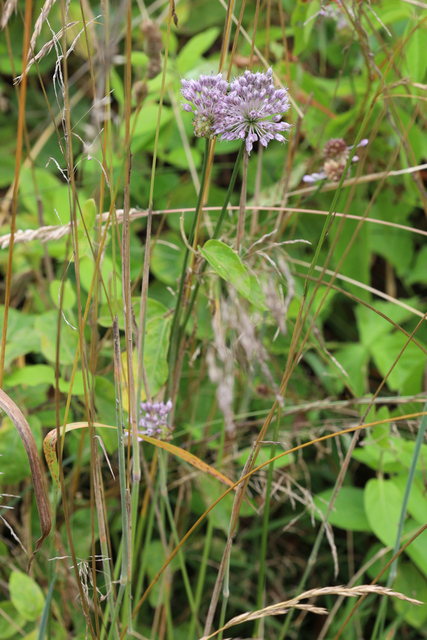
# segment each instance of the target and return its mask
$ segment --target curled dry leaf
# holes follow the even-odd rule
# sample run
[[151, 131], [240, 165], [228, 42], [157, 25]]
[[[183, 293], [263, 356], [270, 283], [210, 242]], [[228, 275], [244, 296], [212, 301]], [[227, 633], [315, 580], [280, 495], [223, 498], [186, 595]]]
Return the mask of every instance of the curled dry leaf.
[[0, 389], [0, 408], [4, 410], [14, 424], [17, 429], [25, 448], [29, 462], [34, 488], [41, 527], [41, 537], [37, 540], [35, 548], [29, 560], [29, 568], [36, 553], [39, 550], [50, 531], [52, 526], [50, 511], [48, 502], [44, 492], [41, 468], [36, 445], [33, 435], [26, 419], [20, 410], [4, 391]]

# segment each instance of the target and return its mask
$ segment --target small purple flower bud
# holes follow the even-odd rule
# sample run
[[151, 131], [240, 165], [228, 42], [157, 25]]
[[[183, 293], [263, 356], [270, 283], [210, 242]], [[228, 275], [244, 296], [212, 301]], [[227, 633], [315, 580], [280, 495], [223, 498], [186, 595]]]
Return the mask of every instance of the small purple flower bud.
[[217, 116], [218, 106], [228, 89], [228, 83], [222, 78], [221, 73], [215, 76], [212, 74], [209, 76], [201, 75], [198, 81], [181, 79], [181, 92], [183, 96], [190, 104], [182, 104], [183, 109], [188, 112], [193, 112], [195, 116], [193, 121], [194, 131], [196, 136], [210, 138], [215, 136], [214, 128]]
[[171, 433], [173, 428], [168, 425], [167, 420], [167, 415], [171, 410], [173, 405], [170, 399], [166, 404], [162, 402], [151, 403], [149, 402], [141, 402], [141, 410], [146, 414], [140, 417], [139, 424], [140, 429], [139, 432], [142, 436], [155, 437], [165, 440], [170, 440], [172, 437]]

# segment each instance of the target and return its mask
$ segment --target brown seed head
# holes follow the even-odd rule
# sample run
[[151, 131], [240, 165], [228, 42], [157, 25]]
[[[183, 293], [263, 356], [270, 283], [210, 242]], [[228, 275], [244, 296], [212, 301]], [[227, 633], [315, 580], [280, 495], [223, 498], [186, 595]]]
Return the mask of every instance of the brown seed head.
[[163, 49], [163, 43], [162, 39], [161, 32], [157, 23], [150, 20], [144, 20], [140, 26], [141, 30], [145, 37], [145, 52], [149, 58], [158, 58]]
[[349, 151], [345, 142], [342, 138], [338, 138], [334, 139], [330, 139], [324, 146], [323, 154], [326, 159], [333, 159], [339, 161], [343, 160], [347, 161], [349, 155]]

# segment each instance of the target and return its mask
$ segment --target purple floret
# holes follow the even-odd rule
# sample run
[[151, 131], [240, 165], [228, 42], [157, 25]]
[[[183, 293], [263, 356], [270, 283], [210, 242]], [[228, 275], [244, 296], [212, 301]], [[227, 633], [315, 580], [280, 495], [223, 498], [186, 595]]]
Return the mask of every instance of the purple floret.
[[230, 140], [246, 139], [246, 149], [249, 155], [253, 147], [253, 143], [259, 140], [265, 148], [272, 139], [282, 142], [286, 141], [281, 132], [289, 130], [291, 125], [281, 120], [282, 114], [288, 111], [290, 107], [287, 91], [283, 89], [277, 89], [274, 84], [272, 68], [264, 72], [254, 72], [247, 71], [235, 79], [231, 84], [229, 93], [222, 99], [217, 108], [216, 117], [215, 133], [221, 136], [221, 140]]
[[181, 92], [184, 98], [190, 104], [182, 103], [182, 107], [185, 111], [193, 113], [195, 117], [193, 121], [194, 131], [196, 136], [209, 138], [214, 137], [219, 105], [221, 104], [228, 89], [228, 82], [223, 79], [221, 73], [215, 76], [212, 74], [209, 76], [201, 75], [199, 80], [181, 80]]

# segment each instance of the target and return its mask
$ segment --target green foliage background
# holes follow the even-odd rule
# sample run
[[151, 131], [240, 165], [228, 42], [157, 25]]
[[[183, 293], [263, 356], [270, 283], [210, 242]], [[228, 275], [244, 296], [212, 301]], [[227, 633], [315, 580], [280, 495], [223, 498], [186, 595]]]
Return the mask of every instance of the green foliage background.
[[[279, 397], [285, 399], [265, 437], [256, 464], [266, 463], [280, 453], [310, 443], [253, 474], [242, 509], [230, 559], [229, 592], [215, 618], [215, 629], [234, 616], [286, 600], [311, 587], [370, 584], [390, 557], [401, 522], [403, 543], [427, 522], [425, 476], [427, 445], [423, 442], [426, 362], [427, 236], [426, 21], [423, 3], [388, 0], [372, 2], [269, 1], [245, 5], [235, 58], [230, 62], [235, 23], [224, 68], [234, 77], [252, 64], [255, 71], [271, 64], [278, 82], [288, 87], [294, 105], [285, 118], [294, 125], [287, 146], [274, 142], [250, 156], [244, 250], [239, 256], [234, 250], [241, 174], [218, 240], [210, 239], [226, 195], [240, 143], [217, 141], [197, 245], [208, 264], [186, 332], [182, 366], [176, 388], [173, 443], [237, 482], [270, 409]], [[8, 314], [2, 388], [27, 417], [40, 455], [47, 431], [75, 421], [117, 425], [112, 320], [116, 314], [121, 333], [123, 421], [127, 429], [129, 361], [138, 369], [137, 351], [126, 355], [122, 272], [128, 259], [135, 324], [144, 337], [144, 364], [152, 397], [167, 401], [173, 375], [168, 357], [178, 285], [199, 188], [205, 141], [194, 137], [190, 114], [181, 110], [180, 80], [219, 71], [227, 6], [218, 1], [183, 0], [175, 5], [178, 26], [174, 25], [170, 4], [72, 2], [67, 22], [75, 22], [28, 71], [23, 161], [19, 173], [16, 226], [19, 232], [55, 227], [23, 243], [16, 233], [9, 286], [7, 281], [19, 108], [19, 87], [12, 80], [22, 73], [23, 2], [0, 36], [0, 141], [2, 324], [7, 304]], [[101, 428], [97, 463], [87, 428], [67, 433], [61, 466], [65, 478], [62, 496], [45, 469], [45, 486], [52, 508], [55, 529], [26, 576], [27, 558], [11, 529], [29, 551], [40, 534], [27, 456], [12, 421], [4, 416], [0, 428], [2, 507], [1, 565], [0, 638], [86, 638], [87, 629], [73, 572], [66, 524], [70, 527], [96, 638], [118, 638], [129, 621], [129, 608], [136, 605], [181, 538], [225, 490], [218, 480], [144, 443], [144, 475], [138, 502], [133, 503], [132, 578], [133, 602], [124, 599], [112, 621], [113, 600], [117, 597], [123, 539], [116, 432]], [[204, 520], [150, 592], [133, 620], [136, 638], [201, 638], [233, 511], [233, 497], [228, 494]], [[343, 638], [426, 637], [427, 608], [395, 599], [382, 618], [377, 616], [377, 601], [366, 600], [342, 633]], [[245, 637], [334, 638], [355, 602], [349, 598], [326, 621], [312, 613], [247, 622], [237, 630]], [[427, 548], [425, 531], [406, 548], [399, 561], [393, 589], [427, 603]], [[363, 137], [369, 140], [343, 182], [303, 183], [302, 176], [322, 171], [324, 143], [342, 137], [350, 147]], [[110, 221], [99, 269], [98, 251], [108, 212], [126, 207], [127, 130], [131, 129], [131, 151], [129, 256], [122, 255], [121, 219]], [[147, 81], [146, 43], [139, 25], [149, 17], [157, 22], [169, 54], [162, 57], [163, 73]], [[144, 327], [139, 326], [148, 205], [154, 200], [147, 307]], [[103, 554], [103, 533], [94, 504], [95, 465], [102, 469], [102, 500], [111, 577], [93, 556]], [[53, 4], [37, 38], [36, 53], [64, 26], [64, 3]], [[356, 442], [348, 432], [322, 442], [317, 438], [363, 424], [369, 425]], [[79, 221], [73, 244], [69, 233], [53, 236], [68, 225], [74, 210]], [[64, 62], [56, 63], [65, 46], [71, 49], [63, 83]], [[73, 153], [72, 171], [61, 151], [68, 143]], [[65, 95], [72, 128], [63, 127]], [[318, 243], [329, 212], [331, 222], [323, 244]], [[144, 102], [138, 102], [137, 86], [147, 82]], [[44, 3], [35, 1], [31, 31]], [[329, 595], [319, 605], [331, 610], [336, 599]], [[335, 484], [340, 490], [332, 510], [328, 509]], [[128, 95], [126, 68], [131, 70], [132, 96]], [[78, 335], [85, 305], [90, 313]]]

